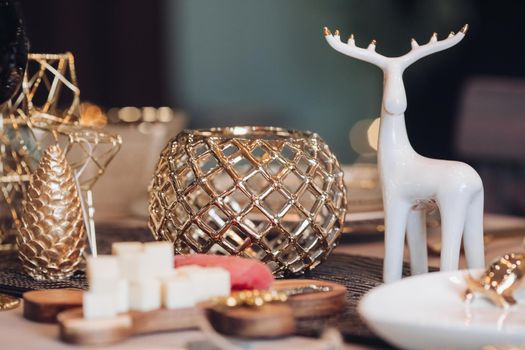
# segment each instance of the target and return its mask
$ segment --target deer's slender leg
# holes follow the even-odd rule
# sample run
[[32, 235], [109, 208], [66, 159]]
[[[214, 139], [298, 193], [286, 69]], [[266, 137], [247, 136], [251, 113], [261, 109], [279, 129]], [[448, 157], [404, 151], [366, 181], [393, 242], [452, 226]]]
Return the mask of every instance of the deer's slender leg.
[[405, 237], [405, 233], [407, 222], [407, 218], [410, 207], [404, 200], [397, 200], [387, 199], [385, 202], [385, 255], [383, 273], [383, 279], [385, 283], [389, 283], [401, 279], [402, 275], [403, 255]]
[[407, 230], [407, 239], [410, 255], [411, 275], [429, 272], [428, 271], [427, 235], [426, 224], [426, 212], [423, 208], [419, 210], [411, 210], [408, 215]]
[[475, 195], [467, 210], [463, 241], [466, 259], [468, 268], [485, 268], [483, 229], [483, 215], [484, 197], [483, 190]]
[[443, 199], [438, 199], [441, 216], [441, 241], [442, 241], [440, 265], [441, 271], [457, 270], [459, 266], [459, 261], [461, 241], [465, 224], [465, 218], [467, 206], [467, 202], [464, 198], [463, 194], [456, 196], [447, 196]]

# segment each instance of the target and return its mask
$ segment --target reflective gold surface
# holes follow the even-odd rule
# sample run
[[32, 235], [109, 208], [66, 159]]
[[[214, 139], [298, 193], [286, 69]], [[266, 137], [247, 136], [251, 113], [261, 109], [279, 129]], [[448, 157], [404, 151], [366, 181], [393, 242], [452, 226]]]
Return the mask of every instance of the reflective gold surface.
[[6, 311], [11, 310], [16, 308], [21, 304], [20, 299], [17, 298], [6, 294], [0, 294], [0, 311]]
[[[28, 57], [28, 64], [20, 94], [13, 98], [0, 113], [0, 220], [0, 247], [5, 247], [14, 242], [14, 234], [20, 225], [21, 202], [26, 194], [30, 174], [36, 169], [45, 149], [50, 145], [61, 144], [73, 169], [82, 173], [79, 179], [83, 196], [89, 199], [92, 186], [104, 172], [106, 167], [119, 150], [122, 141], [118, 135], [112, 135], [89, 127], [101, 127], [105, 122], [104, 118], [91, 106], [90, 112], [81, 113], [80, 104], [80, 92], [77, 82], [73, 55], [69, 53], [59, 54], [40, 54], [30, 53]], [[93, 216], [89, 214], [90, 226], [94, 227]], [[89, 213], [93, 212], [93, 207], [89, 204]]]
[[336, 158], [318, 135], [312, 133], [266, 127], [234, 127], [230, 128], [188, 131], [181, 133], [166, 146], [161, 155], [150, 189], [150, 227], [156, 239], [173, 241], [177, 253], [186, 254], [197, 252], [246, 256], [264, 261], [277, 276], [301, 273], [316, 266], [332, 251], [341, 233], [346, 210], [346, 192], [341, 168]]
[[465, 299], [470, 302], [476, 293], [487, 298], [500, 307], [507, 308], [517, 303], [513, 296], [513, 292], [518, 288], [523, 281], [525, 273], [525, 255], [518, 253], [509, 253], [495, 260], [483, 274], [479, 280], [475, 279], [469, 275], [464, 276], [468, 287], [465, 293]]
[[85, 231], [80, 201], [72, 170], [66, 160], [64, 152], [57, 146], [50, 146], [44, 154], [39, 167], [32, 176], [31, 183], [28, 189], [22, 217], [22, 222], [17, 239], [19, 257], [26, 273], [38, 280], [60, 280], [71, 276], [76, 270], [82, 259], [82, 255], [85, 248]]
[[243, 291], [232, 292], [230, 296], [217, 298], [212, 299], [212, 303], [219, 306], [236, 307], [243, 306], [256, 307], [261, 306], [267, 303], [276, 302], [286, 302], [288, 299], [288, 294], [274, 290], [245, 290]]

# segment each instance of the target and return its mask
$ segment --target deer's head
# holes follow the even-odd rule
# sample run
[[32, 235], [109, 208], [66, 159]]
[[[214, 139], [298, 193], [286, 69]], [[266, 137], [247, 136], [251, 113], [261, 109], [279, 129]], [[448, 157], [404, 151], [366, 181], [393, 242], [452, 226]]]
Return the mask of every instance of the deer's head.
[[421, 45], [418, 44], [415, 39], [411, 39], [411, 50], [407, 53], [398, 57], [387, 57], [376, 52], [376, 40], [372, 40], [366, 49], [355, 46], [354, 34], [350, 35], [347, 43], [341, 42], [339, 30], [336, 30], [333, 35], [326, 26], [323, 31], [325, 37], [328, 43], [336, 50], [348, 56], [367, 62], [371, 63], [379, 67], [383, 70], [385, 78], [385, 82], [383, 98], [383, 107], [387, 113], [395, 115], [404, 113], [407, 105], [405, 92], [402, 79], [402, 75], [405, 69], [413, 63], [422, 58], [433, 53], [444, 50], [453, 46], [460, 42], [464, 37], [468, 29], [468, 24], [465, 24], [458, 33], [451, 32], [446, 39], [439, 40], [434, 32], [427, 44]]

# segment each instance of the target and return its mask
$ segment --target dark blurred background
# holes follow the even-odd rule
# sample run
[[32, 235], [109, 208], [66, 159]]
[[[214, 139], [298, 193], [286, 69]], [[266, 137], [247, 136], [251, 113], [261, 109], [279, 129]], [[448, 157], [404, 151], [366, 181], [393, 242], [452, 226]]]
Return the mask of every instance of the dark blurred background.
[[[378, 117], [380, 110], [382, 74], [376, 67], [346, 57], [329, 48], [321, 33], [322, 27], [339, 28], [343, 37], [355, 32], [358, 45], [365, 46], [374, 38], [378, 41], [377, 51], [386, 55], [401, 55], [409, 50], [411, 37], [425, 43], [434, 31], [442, 38], [469, 22], [470, 29], [465, 40], [452, 49], [430, 56], [410, 67], [405, 74], [408, 103], [406, 116], [409, 135], [415, 149], [425, 156], [468, 161], [483, 173], [485, 184], [494, 188], [496, 194], [507, 193], [503, 204], [488, 204], [488, 210], [525, 214], [524, 193], [525, 145], [522, 140], [525, 93], [521, 80], [525, 75], [525, 3], [517, 1], [437, 0], [420, 1], [342, 0], [319, 1], [313, 0], [183, 0], [113, 1], [21, 0], [32, 52], [74, 52], [82, 98], [107, 108], [129, 106], [170, 106], [184, 110], [190, 118], [190, 127], [257, 124], [274, 125], [316, 131], [327, 140], [341, 160], [346, 163], [355, 161], [359, 155], [350, 147], [349, 132], [358, 121]], [[503, 107], [489, 113], [490, 105]], [[506, 106], [505, 116], [497, 114]]]

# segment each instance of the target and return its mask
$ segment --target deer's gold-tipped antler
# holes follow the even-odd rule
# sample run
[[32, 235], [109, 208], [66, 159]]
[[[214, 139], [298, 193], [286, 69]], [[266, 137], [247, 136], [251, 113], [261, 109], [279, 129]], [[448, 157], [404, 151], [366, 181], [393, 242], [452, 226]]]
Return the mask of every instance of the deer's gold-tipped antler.
[[375, 50], [377, 43], [375, 39], [368, 45], [367, 49], [361, 48], [356, 46], [354, 37], [353, 33], [349, 38], [347, 43], [343, 43], [340, 39], [340, 34], [339, 30], [336, 30], [333, 35], [328, 27], [323, 27], [323, 33], [328, 43], [336, 50], [344, 54], [355, 58], [364, 61], [374, 64], [380, 67], [382, 67], [386, 64], [387, 60], [385, 56], [378, 54]]
[[438, 40], [437, 33], [433, 33], [428, 43], [424, 45], [419, 45], [414, 38], [411, 41], [411, 51], [400, 58], [403, 62], [404, 66], [406, 67], [418, 60], [426, 56], [439, 51], [444, 50], [455, 45], [461, 41], [464, 37], [468, 29], [468, 24], [465, 24], [458, 33], [450, 32], [447, 38], [442, 40]]
[[465, 24], [458, 33], [450, 32], [447, 38], [438, 41], [438, 35], [434, 32], [426, 44], [419, 45], [415, 39], [411, 39], [411, 51], [404, 55], [399, 57], [386, 57], [376, 52], [376, 40], [372, 40], [366, 49], [357, 47], [355, 43], [354, 34], [351, 35], [346, 43], [341, 42], [339, 30], [336, 30], [333, 35], [328, 27], [323, 27], [323, 33], [328, 43], [336, 50], [348, 56], [377, 65], [383, 69], [388, 63], [396, 61], [401, 67], [405, 68], [421, 58], [433, 53], [446, 49], [459, 43], [464, 37], [468, 29], [468, 24]]

